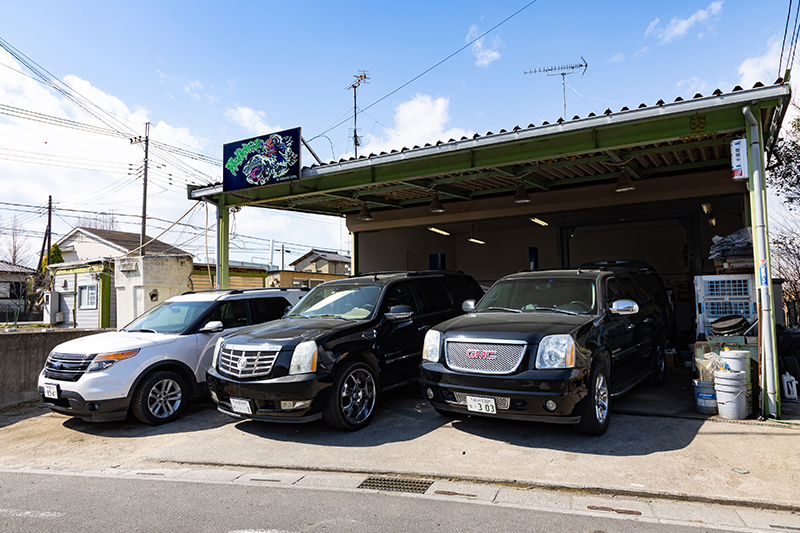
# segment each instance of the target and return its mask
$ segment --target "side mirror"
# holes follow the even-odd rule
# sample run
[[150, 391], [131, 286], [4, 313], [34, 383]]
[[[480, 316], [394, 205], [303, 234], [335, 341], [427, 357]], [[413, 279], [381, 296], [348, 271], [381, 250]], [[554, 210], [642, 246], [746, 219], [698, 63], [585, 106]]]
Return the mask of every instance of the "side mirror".
[[470, 299], [463, 302], [461, 308], [464, 313], [470, 313], [474, 311], [476, 303], [475, 300]]
[[388, 312], [384, 315], [387, 319], [391, 320], [408, 318], [414, 314], [410, 307], [403, 305], [398, 305], [390, 308]]
[[613, 302], [610, 307], [611, 314], [621, 315], [623, 316], [627, 315], [631, 315], [635, 314], [639, 312], [639, 307], [637, 303], [631, 300], [621, 299]]
[[220, 321], [211, 321], [207, 323], [197, 331], [200, 333], [210, 333], [219, 332], [223, 330], [225, 325]]

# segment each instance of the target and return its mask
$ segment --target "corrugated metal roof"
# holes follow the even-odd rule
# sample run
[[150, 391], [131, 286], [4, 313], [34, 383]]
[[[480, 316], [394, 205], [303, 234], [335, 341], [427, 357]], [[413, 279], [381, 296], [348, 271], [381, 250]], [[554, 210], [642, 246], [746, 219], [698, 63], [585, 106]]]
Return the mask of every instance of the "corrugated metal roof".
[[30, 275], [36, 272], [35, 270], [24, 266], [16, 265], [6, 261], [0, 260], [0, 273], [6, 273], [23, 274]]

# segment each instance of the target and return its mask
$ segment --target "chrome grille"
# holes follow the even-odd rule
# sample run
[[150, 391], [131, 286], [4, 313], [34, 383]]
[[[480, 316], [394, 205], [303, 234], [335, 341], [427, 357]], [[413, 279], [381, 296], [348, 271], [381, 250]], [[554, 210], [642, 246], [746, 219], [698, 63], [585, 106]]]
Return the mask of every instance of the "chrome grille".
[[494, 341], [478, 341], [474, 340], [464, 341], [455, 339], [445, 341], [445, 357], [447, 365], [454, 370], [476, 373], [497, 374], [510, 374], [517, 369], [524, 355], [527, 344], [523, 342], [498, 343]]
[[237, 378], [265, 376], [270, 374], [281, 346], [264, 346], [260, 347], [227, 345], [223, 345], [220, 350], [218, 367], [221, 372]]
[[[509, 409], [510, 403], [510, 398], [508, 397], [479, 396], [477, 397], [493, 398], [497, 409], [505, 410]], [[455, 399], [457, 404], [463, 405], [467, 405], [467, 394], [459, 392], [454, 392]]]
[[49, 355], [44, 367], [44, 374], [46, 378], [62, 381], [78, 381], [91, 364], [97, 354], [75, 354], [55, 353]]

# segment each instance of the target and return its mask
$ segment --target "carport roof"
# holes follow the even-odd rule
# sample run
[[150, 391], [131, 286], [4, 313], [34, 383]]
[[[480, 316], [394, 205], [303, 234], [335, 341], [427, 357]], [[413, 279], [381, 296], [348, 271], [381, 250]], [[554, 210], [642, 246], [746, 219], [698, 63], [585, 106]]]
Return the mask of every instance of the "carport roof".
[[741, 107], [750, 105], [762, 124], [764, 145], [769, 153], [774, 146], [791, 94], [789, 83], [779, 78], [771, 87], [758, 83], [749, 91], [737, 86], [728, 94], [717, 89], [711, 96], [695, 95], [690, 101], [679, 98], [669, 104], [661, 100], [650, 106], [641, 103], [636, 109], [606, 110], [605, 114], [528, 126], [430, 144], [302, 168], [300, 180], [224, 193], [221, 184], [203, 188], [189, 186], [189, 199], [207, 199], [221, 206], [249, 205], [331, 215], [356, 214], [364, 204], [372, 211], [393, 210], [427, 205], [436, 195], [443, 203], [512, 195], [521, 183], [529, 194], [608, 182], [612, 185], [624, 171], [634, 181], [679, 174], [730, 168], [730, 141], [745, 136], [746, 126]]

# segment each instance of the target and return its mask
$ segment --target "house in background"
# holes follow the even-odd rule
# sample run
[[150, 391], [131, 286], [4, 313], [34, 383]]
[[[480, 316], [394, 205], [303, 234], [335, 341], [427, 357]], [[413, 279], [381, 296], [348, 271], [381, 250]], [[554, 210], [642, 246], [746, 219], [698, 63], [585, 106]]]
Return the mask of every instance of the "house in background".
[[350, 267], [351, 261], [350, 257], [339, 254], [335, 252], [317, 249], [313, 249], [290, 264], [301, 275], [293, 277], [293, 284], [312, 287], [324, 281], [337, 278], [330, 278], [326, 275], [334, 275], [338, 278], [350, 275]]
[[[92, 328], [117, 328], [117, 289], [115, 279], [115, 260], [132, 253], [138, 254], [140, 235], [126, 232], [79, 227], [74, 229], [57, 242], [65, 262], [47, 266], [51, 275], [51, 294], [45, 296], [45, 321], [59, 327]], [[147, 256], [185, 256], [190, 255], [177, 248], [157, 240], [146, 245], [145, 249]], [[175, 290], [185, 291], [185, 286]], [[131, 313], [123, 313], [126, 317]]]
[[[233, 289], [243, 289], [273, 287], [288, 287], [299, 286], [312, 288], [321, 283], [332, 280], [347, 277], [347, 274], [333, 273], [322, 273], [311, 270], [302, 271], [292, 270], [280, 270], [265, 264], [234, 261], [229, 261], [229, 281], [228, 288]], [[216, 268], [214, 264], [195, 263], [191, 278], [191, 284], [192, 290], [209, 290], [215, 287], [216, 273]], [[337, 270], [342, 270], [341, 266], [337, 265]]]
[[24, 313], [26, 308], [27, 286], [27, 278], [35, 274], [35, 270], [0, 260], [0, 321], [12, 324], [19, 314]]

